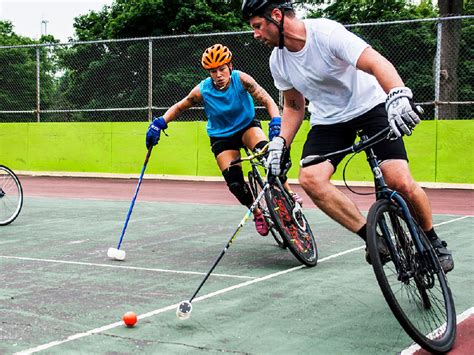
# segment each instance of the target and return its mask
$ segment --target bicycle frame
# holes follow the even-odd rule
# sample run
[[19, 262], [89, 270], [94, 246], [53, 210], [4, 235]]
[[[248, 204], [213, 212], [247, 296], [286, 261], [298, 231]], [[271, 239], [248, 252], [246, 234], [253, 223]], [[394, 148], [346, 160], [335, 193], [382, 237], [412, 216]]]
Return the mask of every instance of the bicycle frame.
[[[360, 140], [348, 148], [324, 155], [308, 156], [299, 163], [303, 167], [320, 163], [333, 156], [364, 151], [374, 178], [376, 201], [369, 210], [367, 221], [367, 248], [374, 257], [372, 265], [381, 290], [392, 312], [409, 336], [429, 352], [444, 353], [452, 348], [455, 339], [456, 327], [454, 303], [446, 278], [435, 251], [413, 215], [404, 197], [387, 186], [380, 166], [372, 147], [381, 141], [392, 137], [392, 131], [389, 126], [370, 138], [361, 134]], [[379, 241], [382, 237], [390, 253], [390, 263], [385, 270], [386, 263], [380, 255]], [[415, 303], [417, 308], [412, 308]]]
[[[405, 201], [398, 193], [387, 186], [375, 154], [372, 148], [373, 144], [369, 144], [363, 149], [367, 156], [367, 160], [373, 174], [377, 200], [386, 199], [394, 201], [400, 208], [403, 215], [409, 223], [408, 226], [411, 235], [416, 236], [415, 240], [417, 252], [425, 253], [426, 249], [425, 247], [418, 237], [418, 232], [416, 229], [412, 219], [413, 218]], [[361, 139], [362, 145], [370, 140], [367, 136], [362, 136]]]
[[[231, 165], [243, 161], [251, 161], [252, 169], [249, 173], [249, 181], [268, 191], [265, 198], [266, 206], [262, 208], [266, 219], [269, 224], [272, 235], [280, 247], [284, 248], [288, 247], [291, 253], [302, 263], [307, 266], [312, 267], [316, 265], [318, 256], [317, 247], [313, 234], [299, 203], [295, 202], [289, 194], [281, 180], [277, 176], [265, 181], [258, 168], [264, 166], [265, 162], [264, 158], [260, 159], [266, 152], [268, 145], [255, 153], [246, 150], [247, 157], [237, 159], [231, 162]], [[255, 190], [255, 186], [251, 186], [253, 195], [259, 194]]]
[[[269, 181], [265, 182], [258, 168], [259, 167], [265, 168], [265, 163], [263, 159], [257, 159], [264, 154], [265, 154], [268, 144], [261, 150], [262, 151], [255, 154], [252, 154], [246, 146], [244, 149], [247, 155], [247, 158], [241, 158], [230, 163], [233, 164], [238, 161], [239, 162], [246, 160], [250, 160], [251, 168], [253, 173], [260, 181], [262, 186], [269, 185]], [[284, 196], [286, 201], [292, 206], [295, 205], [292, 211], [293, 216], [297, 211], [301, 210], [301, 206], [297, 203], [296, 203], [285, 194]], [[281, 189], [284, 189], [283, 183], [281, 181], [279, 177], [274, 177], [274, 181], [271, 183], [277, 186]], [[300, 225], [300, 228], [304, 229], [304, 225], [302, 228]]]
[[[408, 226], [410, 233], [414, 237], [416, 250], [423, 255], [427, 250], [419, 238], [419, 234], [413, 222], [413, 218], [405, 201], [397, 192], [389, 188], [385, 182], [381, 169], [374, 152], [372, 146], [386, 139], [391, 139], [393, 133], [389, 126], [369, 138], [366, 136], [360, 136], [360, 141], [356, 142], [350, 147], [337, 151], [323, 155], [311, 155], [301, 160], [300, 166], [305, 167], [318, 164], [334, 156], [351, 153], [359, 153], [365, 151], [370, 168], [374, 177], [374, 182], [377, 200], [384, 199], [392, 200], [399, 206], [402, 213], [408, 222]], [[394, 247], [388, 243], [390, 248]]]

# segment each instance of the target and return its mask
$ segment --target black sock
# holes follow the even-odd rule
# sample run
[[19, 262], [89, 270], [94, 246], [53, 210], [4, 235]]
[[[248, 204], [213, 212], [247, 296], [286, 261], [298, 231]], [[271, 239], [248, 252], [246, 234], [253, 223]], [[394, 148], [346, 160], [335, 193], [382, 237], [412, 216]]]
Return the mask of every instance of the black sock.
[[426, 236], [427, 236], [430, 241], [434, 241], [438, 239], [439, 239], [435, 231], [434, 232], [434, 228], [432, 228], [428, 231], [424, 231]]
[[358, 236], [366, 242], [367, 241], [367, 237], [366, 224], [364, 224], [362, 228], [358, 231], [356, 233]]

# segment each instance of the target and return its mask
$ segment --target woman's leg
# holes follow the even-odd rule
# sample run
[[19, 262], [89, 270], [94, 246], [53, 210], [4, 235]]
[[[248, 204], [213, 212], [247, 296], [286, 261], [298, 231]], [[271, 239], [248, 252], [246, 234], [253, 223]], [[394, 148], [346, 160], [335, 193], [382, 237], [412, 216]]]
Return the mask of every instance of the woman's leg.
[[[251, 206], [254, 201], [252, 194], [248, 185], [244, 179], [242, 168], [240, 164], [236, 165], [230, 166], [230, 162], [240, 157], [239, 151], [233, 150], [227, 150], [221, 152], [217, 155], [216, 160], [224, 178], [231, 193], [238, 199], [240, 203], [248, 208]], [[257, 231], [260, 234], [264, 236], [269, 233], [268, 226], [262, 213], [257, 207], [253, 212]]]

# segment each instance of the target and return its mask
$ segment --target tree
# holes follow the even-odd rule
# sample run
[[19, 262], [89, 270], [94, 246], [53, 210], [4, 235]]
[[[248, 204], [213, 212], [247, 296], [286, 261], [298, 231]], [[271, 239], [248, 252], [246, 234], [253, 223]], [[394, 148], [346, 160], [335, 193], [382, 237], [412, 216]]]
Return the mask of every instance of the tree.
[[[453, 19], [447, 20], [441, 22], [442, 30], [441, 34], [440, 69], [440, 94], [439, 99], [441, 102], [446, 101], [458, 101], [458, 67], [461, 34], [461, 20], [457, 19]], [[441, 17], [447, 17], [457, 15], [461, 15], [463, 7], [463, 0], [439, 0], [438, 4]], [[458, 119], [458, 105], [440, 105], [439, 110], [439, 117], [445, 119]]]
[[117, 0], [110, 6], [104, 6], [101, 11], [87, 14], [76, 18], [74, 24], [78, 40], [88, 40], [141, 37], [198, 33], [208, 33], [228, 31], [237, 31], [247, 27], [246, 23], [240, 16], [241, 0], [132, 0]]
[[[307, 16], [314, 17], [325, 17], [333, 19], [347, 25], [362, 23], [382, 23], [376, 26], [351, 26], [349, 29], [364, 39], [378, 51], [392, 62], [407, 86], [413, 90], [416, 102], [432, 101], [434, 96], [433, 62], [436, 54], [436, 28], [434, 22], [422, 23], [383, 25], [383, 22], [400, 20], [424, 18], [437, 16], [435, 9], [429, 1], [423, 1], [417, 6], [411, 5], [404, 1], [398, 0], [386, 0], [382, 1], [372, 0], [363, 1], [357, 0], [338, 0], [325, 8], [312, 11]], [[424, 117], [433, 117], [432, 112], [427, 111]]]
[[[37, 109], [37, 51], [39, 52], [41, 65], [40, 68], [41, 96], [41, 100], [46, 106], [51, 101], [54, 90], [54, 69], [49, 61], [46, 61], [47, 53], [42, 47], [30, 46], [39, 43], [29, 38], [17, 35], [13, 30], [13, 26], [11, 22], [7, 21], [0, 21], [0, 44], [4, 46], [13, 46], [30, 45], [27, 47], [20, 47], [4, 48], [0, 49], [0, 81], [2, 84], [0, 88], [0, 107], [6, 111], [32, 111]], [[0, 114], [1, 121], [7, 121], [24, 120], [26, 114]], [[41, 38], [39, 42], [54, 41], [54, 37], [50, 36], [46, 36]], [[29, 116], [29, 120], [33, 120], [37, 117], [33, 114]]]
[[[241, 30], [248, 27], [240, 15], [241, 0], [182, 0], [178, 1], [164, 0], [116, 0], [112, 5], [103, 7], [101, 11], [93, 12], [76, 18], [74, 23], [77, 39], [84, 41], [103, 39], [118, 39], [170, 35], [225, 32]], [[61, 87], [64, 93], [64, 101], [77, 108], [146, 107], [148, 103], [148, 40], [74, 45], [60, 53], [61, 64], [66, 70], [61, 83]], [[202, 50], [213, 43], [208, 43], [210, 38], [198, 37], [190, 39], [160, 39], [153, 41], [153, 102], [159, 102], [159, 106], [167, 106], [173, 104], [191, 89], [205, 75], [205, 71], [196, 70]], [[128, 112], [124, 120], [138, 120], [146, 118], [143, 112]], [[88, 115], [99, 117], [98, 113]]]

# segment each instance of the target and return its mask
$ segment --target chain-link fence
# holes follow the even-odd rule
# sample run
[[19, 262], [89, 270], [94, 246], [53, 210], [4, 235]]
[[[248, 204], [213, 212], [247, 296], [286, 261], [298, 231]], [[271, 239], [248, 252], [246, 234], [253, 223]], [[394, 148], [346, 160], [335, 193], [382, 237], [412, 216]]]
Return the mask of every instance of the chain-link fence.
[[[169, 107], [184, 97], [195, 86], [209, 74], [200, 67], [200, 58], [204, 49], [215, 43], [222, 43], [228, 46], [234, 54], [234, 67], [250, 74], [281, 104], [281, 96], [274, 86], [268, 64], [270, 50], [254, 40], [251, 32], [226, 33], [159, 37], [134, 39], [19, 46], [0, 46], [0, 122], [54, 122], [147, 121], [154, 115], [160, 115]], [[408, 87], [414, 91], [415, 101], [425, 107], [424, 119], [474, 119], [474, 16], [459, 16], [455, 17], [351, 25], [347, 26], [393, 62]], [[206, 120], [203, 107], [196, 107], [180, 115], [180, 120]], [[257, 105], [257, 118], [268, 119], [266, 111]]]

